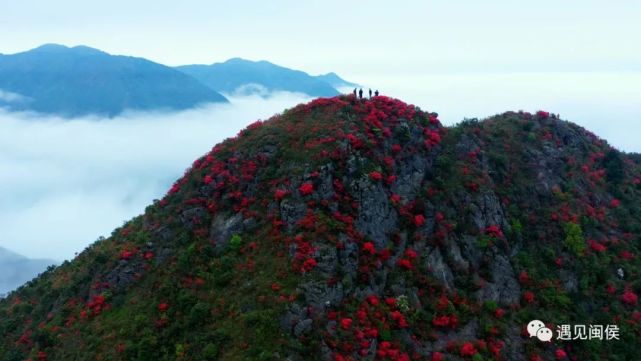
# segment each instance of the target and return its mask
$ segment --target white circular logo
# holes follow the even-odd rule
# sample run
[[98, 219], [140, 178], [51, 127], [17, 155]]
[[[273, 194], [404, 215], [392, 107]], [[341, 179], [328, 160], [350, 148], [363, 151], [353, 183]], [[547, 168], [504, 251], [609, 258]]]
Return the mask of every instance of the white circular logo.
[[537, 331], [540, 329], [545, 327], [545, 325], [542, 321], [538, 320], [533, 320], [528, 323], [527, 328], [528, 333], [530, 337], [536, 337], [537, 335]]

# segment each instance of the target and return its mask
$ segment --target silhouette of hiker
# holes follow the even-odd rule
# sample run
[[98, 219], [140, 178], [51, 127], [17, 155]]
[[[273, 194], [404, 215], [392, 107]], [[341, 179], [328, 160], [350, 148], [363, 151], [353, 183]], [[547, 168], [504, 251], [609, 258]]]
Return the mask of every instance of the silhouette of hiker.
[[379, 96], [379, 92], [377, 89], [374, 93], [376, 97]]
[[372, 91], [370, 87], [369, 92], [369, 97], [371, 100], [372, 95]]
[[357, 88], [354, 88], [353, 93], [356, 98], [357, 95]]
[[363, 91], [362, 87], [359, 91], [359, 98], [362, 99], [363, 95]]

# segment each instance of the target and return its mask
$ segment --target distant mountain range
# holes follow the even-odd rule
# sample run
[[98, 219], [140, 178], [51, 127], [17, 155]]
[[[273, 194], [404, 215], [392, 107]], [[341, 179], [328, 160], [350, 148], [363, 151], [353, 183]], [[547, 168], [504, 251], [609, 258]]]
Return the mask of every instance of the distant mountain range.
[[181, 110], [193, 108], [203, 104], [229, 101], [220, 93], [248, 95], [257, 94], [264, 96], [276, 91], [304, 93], [312, 97], [329, 97], [339, 94], [338, 88], [356, 85], [342, 79], [334, 73], [316, 76], [279, 66], [266, 61], [252, 61], [236, 58], [210, 65], [189, 65], [172, 68], [142, 58], [114, 55], [86, 46], [69, 47], [55, 44], [47, 44], [22, 53], [0, 56], [0, 107], [13, 111], [28, 111], [65, 117], [92, 115], [113, 117], [127, 110], [147, 111], [152, 110]]
[[45, 271], [49, 265], [53, 265], [58, 263], [52, 260], [31, 259], [10, 251], [4, 248], [0, 247], [0, 296], [1, 296], [15, 289]]
[[69, 117], [93, 114], [108, 116], [115, 116], [127, 109], [138, 110], [167, 109], [178, 110], [191, 108], [203, 103], [216, 102], [227, 102], [226, 98], [192, 78], [172, 68], [141, 58], [122, 56], [115, 56], [89, 47], [81, 46], [70, 48], [62, 45], [48, 44], [26, 52], [10, 55], [0, 55], [0, 89], [4, 91], [0, 99], [0, 104], [12, 110], [26, 110]]
[[234, 58], [221, 63], [216, 63], [209, 65], [186, 65], [175, 68], [193, 77], [212, 89], [223, 93], [260, 94], [266, 94], [276, 91], [284, 91], [301, 93], [316, 97], [331, 97], [339, 94], [337, 88], [357, 85], [344, 80], [334, 73], [317, 76], [312, 76], [302, 71], [289, 69], [266, 61], [251, 61], [238, 58]]

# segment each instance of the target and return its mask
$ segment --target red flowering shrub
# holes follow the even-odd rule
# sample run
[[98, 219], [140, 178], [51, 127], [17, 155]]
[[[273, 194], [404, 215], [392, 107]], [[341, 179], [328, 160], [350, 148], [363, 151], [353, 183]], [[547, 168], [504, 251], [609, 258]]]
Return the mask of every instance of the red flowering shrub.
[[591, 249], [599, 253], [604, 252], [606, 249], [606, 247], [602, 244], [594, 240], [589, 240], [588, 243]]
[[299, 191], [301, 195], [306, 196], [312, 194], [314, 190], [314, 187], [312, 183], [311, 182], [307, 182], [305, 183], [304, 183], [299, 187]]
[[426, 136], [427, 138], [424, 143], [427, 149], [430, 149], [437, 145], [441, 143], [441, 137], [438, 131], [434, 131], [432, 130], [426, 129]]
[[317, 262], [315, 259], [311, 258], [305, 260], [302, 266], [302, 271], [307, 272], [311, 271], [313, 269], [317, 266]]
[[134, 254], [135, 253], [126, 249], [122, 251], [121, 250], [120, 258], [123, 260], [128, 260], [132, 258]]
[[487, 227], [486, 227], [484, 231], [485, 234], [491, 237], [498, 238], [502, 238], [505, 236], [504, 235], [501, 229], [496, 225], [491, 225]]
[[566, 352], [562, 349], [557, 349], [555, 352], [555, 356], [556, 360], [564, 360], [567, 356]]
[[419, 214], [414, 216], [414, 223], [416, 227], [420, 227], [424, 225], [425, 223], [425, 218], [423, 215]]
[[399, 267], [400, 267], [407, 270], [411, 270], [413, 269], [413, 265], [411, 261], [410, 260], [405, 258], [400, 258], [397, 263]]
[[374, 245], [372, 242], [367, 242], [363, 244], [363, 250], [365, 253], [369, 253], [370, 255], [374, 255], [376, 252]]
[[521, 271], [518, 278], [520, 283], [523, 284], [528, 284], [530, 280], [529, 275], [526, 271]]
[[536, 112], [536, 115], [540, 118], [548, 118], [550, 115], [550, 113], [545, 111], [540, 110]]
[[[279, 201], [283, 199], [287, 194], [288, 192], [285, 190], [281, 189], [277, 189], [275, 192], [274, 197], [275, 200]], [[301, 193], [302, 195], [302, 192]]]
[[432, 324], [437, 327], [446, 327], [450, 325], [450, 317], [446, 315], [441, 315], [443, 316], [435, 316], [432, 320]]
[[346, 330], [350, 329], [353, 323], [353, 320], [350, 318], [342, 318], [340, 322], [340, 326], [345, 330]]
[[630, 288], [626, 288], [621, 298], [624, 303], [632, 306], [636, 305], [638, 301], [638, 297]]
[[382, 174], [380, 172], [376, 171], [372, 171], [369, 175], [371, 180], [375, 181], [379, 181], [382, 180]]
[[535, 296], [533, 292], [529, 291], [525, 291], [523, 294], [523, 298], [526, 303], [530, 304], [534, 303], [535, 299]]
[[463, 357], [470, 357], [474, 356], [478, 352], [474, 346], [471, 342], [466, 342], [461, 346], [460, 351], [460, 355]]

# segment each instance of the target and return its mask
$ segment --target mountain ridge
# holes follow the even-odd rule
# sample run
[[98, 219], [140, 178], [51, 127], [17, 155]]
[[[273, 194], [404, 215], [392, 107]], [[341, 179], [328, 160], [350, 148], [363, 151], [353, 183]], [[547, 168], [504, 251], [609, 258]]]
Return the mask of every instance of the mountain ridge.
[[0, 90], [22, 96], [13, 100], [0, 97], [0, 105], [12, 111], [29, 111], [66, 117], [76, 117], [89, 115], [116, 116], [127, 110], [180, 110], [192, 108], [202, 104], [216, 102], [227, 102], [226, 98], [192, 78], [172, 68], [138, 57], [114, 55], [85, 46], [68, 47], [56, 44], [46, 44], [40, 47], [27, 51], [0, 57]]
[[209, 65], [196, 64], [175, 67], [179, 70], [197, 79], [214, 90], [228, 94], [237, 92], [240, 88], [253, 85], [260, 87], [249, 89], [250, 93], [257, 93], [263, 95], [277, 91], [286, 91], [306, 94], [313, 97], [323, 97], [339, 95], [338, 86], [348, 86], [352, 84], [340, 78], [334, 72], [319, 76], [312, 76], [303, 71], [290, 69], [265, 60], [253, 61], [236, 57], [223, 62], [214, 63]]

